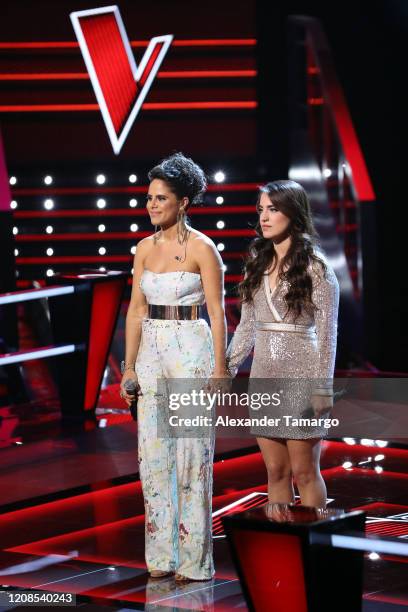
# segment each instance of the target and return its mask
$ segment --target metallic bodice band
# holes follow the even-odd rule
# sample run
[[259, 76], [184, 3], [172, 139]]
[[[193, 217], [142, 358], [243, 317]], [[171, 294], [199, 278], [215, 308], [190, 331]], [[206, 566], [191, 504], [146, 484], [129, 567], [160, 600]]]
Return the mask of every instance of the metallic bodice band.
[[294, 332], [308, 335], [315, 336], [316, 332], [316, 328], [313, 326], [286, 323], [274, 322], [268, 322], [256, 321], [255, 326], [256, 330], [269, 331], [273, 331]]
[[200, 305], [197, 304], [193, 305], [162, 305], [148, 304], [148, 318], [153, 319], [178, 320], [195, 320], [200, 318], [201, 312]]

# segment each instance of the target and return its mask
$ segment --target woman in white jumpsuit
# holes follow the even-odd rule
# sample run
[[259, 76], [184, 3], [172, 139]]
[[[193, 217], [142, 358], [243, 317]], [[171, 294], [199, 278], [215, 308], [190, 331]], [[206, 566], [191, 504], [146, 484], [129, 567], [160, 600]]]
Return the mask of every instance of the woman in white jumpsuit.
[[[147, 209], [156, 230], [154, 234], [140, 241], [135, 253], [132, 294], [126, 320], [126, 355], [120, 395], [130, 404], [131, 399], [123, 386], [129, 378], [139, 384], [138, 427], [139, 468], [145, 504], [145, 554], [147, 567], [152, 577], [159, 578], [175, 572], [176, 581], [209, 580], [214, 574], [212, 551], [212, 475], [214, 444], [214, 428], [209, 428], [205, 437], [161, 437], [157, 429], [158, 419], [164, 418], [160, 404], [158, 379], [164, 379], [171, 385], [171, 380], [193, 378], [204, 379], [229, 377], [225, 367], [226, 331], [223, 291], [223, 266], [219, 253], [212, 241], [186, 224], [185, 213], [187, 208], [198, 201], [206, 186], [205, 174], [192, 160], [178, 153], [164, 160], [149, 172], [150, 185], [147, 197]], [[200, 316], [200, 308], [206, 302], [211, 328]]]

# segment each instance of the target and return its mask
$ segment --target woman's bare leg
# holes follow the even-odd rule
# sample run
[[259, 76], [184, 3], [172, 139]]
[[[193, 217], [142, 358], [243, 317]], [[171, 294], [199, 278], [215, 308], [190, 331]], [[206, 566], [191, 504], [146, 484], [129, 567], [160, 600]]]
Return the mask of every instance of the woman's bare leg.
[[300, 495], [302, 505], [326, 508], [327, 493], [326, 486], [320, 472], [320, 462], [321, 440], [314, 438], [315, 439], [293, 440], [287, 440], [287, 449], [289, 454], [291, 467], [294, 478]]
[[290, 503], [294, 502], [294, 491], [293, 487], [289, 453], [286, 444], [286, 440], [277, 439], [257, 438], [258, 443], [266, 466], [268, 477], [268, 501], [278, 503]]

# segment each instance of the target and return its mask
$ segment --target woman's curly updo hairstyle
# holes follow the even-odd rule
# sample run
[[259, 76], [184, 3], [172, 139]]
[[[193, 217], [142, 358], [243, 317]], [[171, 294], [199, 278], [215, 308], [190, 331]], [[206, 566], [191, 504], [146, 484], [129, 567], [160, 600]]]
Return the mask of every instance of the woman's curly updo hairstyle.
[[192, 159], [184, 156], [180, 151], [164, 159], [157, 165], [149, 171], [148, 178], [150, 182], [155, 179], [163, 180], [167, 183], [173, 193], [179, 198], [188, 197], [189, 201], [187, 208], [192, 204], [196, 204], [202, 201], [202, 197], [207, 187], [207, 180], [204, 172], [199, 165], [195, 163]]

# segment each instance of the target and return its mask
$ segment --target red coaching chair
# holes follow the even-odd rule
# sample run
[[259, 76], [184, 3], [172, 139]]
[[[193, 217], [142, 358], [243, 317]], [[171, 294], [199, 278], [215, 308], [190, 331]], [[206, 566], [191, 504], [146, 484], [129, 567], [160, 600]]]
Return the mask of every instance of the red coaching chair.
[[262, 612], [268, 610], [275, 612], [325, 612], [329, 609], [356, 612], [361, 610], [362, 600], [363, 551], [335, 548], [329, 543], [330, 534], [340, 534], [345, 532], [364, 533], [365, 515], [363, 511], [346, 512], [340, 509], [328, 509], [269, 503], [255, 509], [222, 517], [237, 572], [239, 576], [248, 607], [251, 611]]
[[58, 366], [56, 370], [57, 382], [60, 393], [62, 418], [66, 420], [82, 420], [94, 414], [124, 291], [130, 274], [114, 271], [71, 274], [56, 274], [47, 281], [53, 285], [74, 285], [77, 290], [61, 299], [50, 301], [50, 317], [54, 343], [59, 344], [70, 343], [81, 346], [82, 350], [56, 357]]

